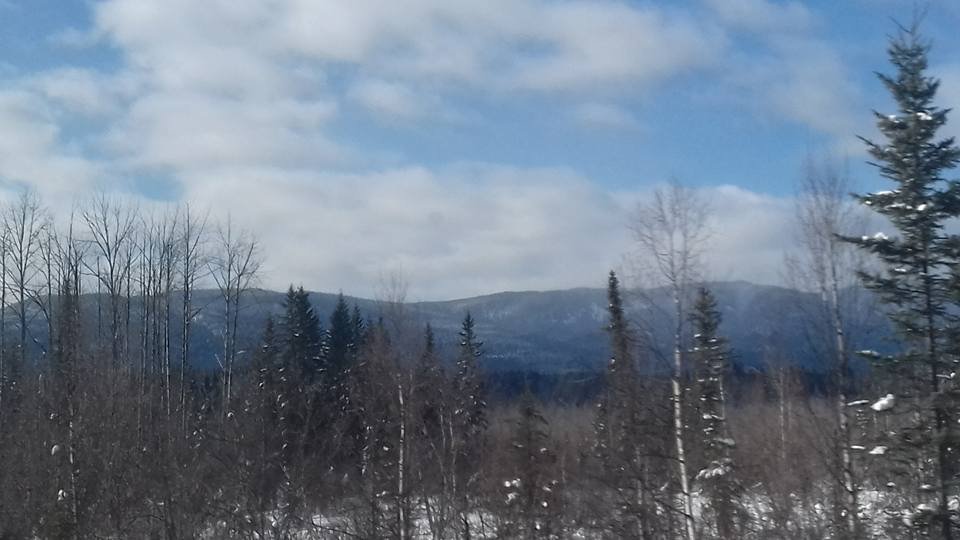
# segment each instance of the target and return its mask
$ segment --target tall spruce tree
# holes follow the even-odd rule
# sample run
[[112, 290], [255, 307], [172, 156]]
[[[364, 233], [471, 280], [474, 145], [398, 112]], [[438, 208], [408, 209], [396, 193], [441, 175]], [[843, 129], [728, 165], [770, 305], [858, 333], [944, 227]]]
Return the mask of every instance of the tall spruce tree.
[[599, 468], [598, 482], [614, 496], [613, 512], [605, 513], [608, 517], [603, 526], [607, 533], [617, 537], [650, 540], [666, 534], [666, 528], [658, 518], [661, 511], [673, 507], [672, 501], [660, 501], [663, 474], [669, 470], [669, 463], [659, 459], [669, 453], [669, 410], [655, 408], [656, 404], [667, 402], [654, 397], [655, 389], [641, 379], [635, 354], [635, 342], [625, 314], [617, 276], [612, 270], [608, 277], [607, 293], [609, 322], [607, 328], [610, 338], [611, 354], [607, 367], [605, 391], [598, 404], [594, 425], [595, 437], [594, 452]]
[[246, 429], [242, 440], [240, 458], [237, 467], [243, 469], [251, 500], [247, 502], [254, 511], [251, 526], [261, 532], [270, 531], [272, 535], [279, 536], [288, 530], [299, 509], [290, 495], [296, 491], [290, 469], [293, 459], [292, 452], [298, 446], [291, 436], [295, 434], [295, 426], [291, 430], [291, 419], [288, 415], [296, 412], [289, 405], [289, 380], [279, 358], [279, 349], [276, 328], [272, 317], [267, 317], [260, 343], [254, 354], [251, 377], [254, 386], [246, 407], [241, 411], [241, 416], [249, 416], [243, 424]]
[[471, 510], [471, 497], [480, 479], [479, 458], [487, 425], [485, 389], [478, 364], [479, 359], [482, 355], [482, 343], [475, 334], [475, 322], [469, 311], [462, 322], [455, 372], [452, 384], [453, 415], [452, 422], [454, 440], [451, 450], [453, 454], [453, 480], [456, 487], [452, 489], [454, 501], [459, 507], [460, 535], [466, 539], [472, 538], [471, 525], [469, 514]]
[[599, 401], [594, 426], [596, 438], [596, 450], [601, 461], [610, 468], [621, 469], [621, 465], [608, 465], [606, 463], [615, 459], [618, 447], [625, 435], [621, 432], [625, 429], [624, 421], [630, 422], [625, 416], [624, 406], [631, 403], [636, 391], [637, 374], [635, 362], [631, 353], [630, 337], [625, 318], [619, 288], [619, 280], [612, 270], [609, 275], [607, 292], [609, 321], [607, 328], [611, 342], [611, 355], [607, 365], [606, 390]]
[[322, 333], [320, 323], [310, 302], [309, 295], [301, 286], [295, 289], [291, 286], [288, 290], [285, 300], [284, 307], [285, 311], [281, 322], [283, 332], [282, 337], [284, 361], [286, 365], [298, 371], [302, 381], [305, 385], [309, 385], [317, 381], [323, 368], [323, 360]]
[[738, 538], [738, 526], [746, 514], [741, 505], [742, 487], [737, 480], [732, 453], [735, 443], [727, 426], [726, 392], [724, 383], [729, 367], [729, 353], [726, 340], [717, 334], [721, 318], [715, 298], [708, 289], [700, 287], [691, 316], [694, 332], [691, 355], [695, 363], [699, 404], [700, 422], [705, 466], [696, 477], [701, 486], [705, 501], [714, 519], [715, 531], [719, 538]]
[[908, 517], [903, 521], [920, 528], [933, 537], [951, 539], [956, 536], [955, 510], [950, 509], [950, 500], [956, 493], [956, 384], [950, 376], [956, 362], [948, 341], [950, 329], [956, 327], [954, 291], [949, 274], [958, 262], [958, 238], [943, 229], [947, 221], [960, 215], [960, 184], [944, 177], [960, 160], [960, 151], [952, 137], [938, 138], [937, 131], [946, 124], [948, 111], [933, 104], [940, 81], [926, 74], [929, 45], [919, 36], [916, 25], [901, 29], [891, 42], [887, 54], [897, 73], [878, 76], [894, 98], [898, 110], [896, 114], [874, 113], [884, 141], [878, 142], [863, 139], [881, 175], [893, 183], [892, 189], [859, 196], [861, 203], [890, 221], [896, 233], [890, 237], [882, 233], [846, 239], [877, 257], [881, 269], [862, 273], [863, 283], [889, 307], [889, 316], [907, 346], [905, 352], [879, 362], [894, 378], [888, 383], [895, 396], [875, 404], [874, 410], [901, 415], [903, 426], [875, 448], [874, 455], [884, 454], [887, 464], [898, 473], [900, 484], [912, 483], [911, 508], [900, 509]]
[[331, 372], [326, 389], [330, 403], [330, 412], [337, 417], [337, 428], [345, 442], [337, 452], [335, 460], [341, 464], [354, 464], [363, 447], [365, 438], [364, 409], [361, 396], [365, 377], [367, 373], [363, 365], [367, 346], [380, 330], [377, 326], [368, 327], [361, 315], [358, 307], [354, 305], [350, 321], [350, 333], [351, 339], [345, 364], [340, 372]]
[[265, 322], [260, 344], [254, 356], [254, 368], [256, 372], [257, 390], [258, 395], [262, 396], [266, 399], [274, 400], [275, 395], [278, 402], [285, 390], [282, 386], [287, 382], [284, 367], [280, 362], [278, 339], [276, 326], [272, 316], [268, 316]]
[[[263, 450], [265, 454], [279, 455], [282, 448], [291, 448], [291, 420], [287, 415], [294, 411], [290, 404], [291, 382], [288, 370], [282, 363], [279, 356], [280, 350], [275, 322], [271, 316], [265, 322], [260, 344], [254, 356], [254, 364], [256, 388], [254, 406], [261, 422], [260, 427], [266, 430], [262, 434]], [[271, 433], [265, 432], [269, 428]]]
[[349, 363], [349, 358], [351, 354], [351, 348], [354, 342], [354, 331], [351, 320], [351, 314], [342, 292], [338, 297], [336, 305], [330, 317], [327, 339], [327, 362], [331, 379], [336, 378], [346, 370]]
[[398, 420], [398, 412], [392, 399], [393, 382], [390, 367], [396, 351], [382, 319], [370, 328], [367, 338], [347, 379], [349, 409], [346, 418], [348, 424], [345, 434], [349, 435], [353, 451], [345, 457], [353, 462], [359, 508], [357, 526], [361, 537], [368, 538], [392, 537], [387, 532], [389, 525], [389, 504], [396, 494], [393, 478], [397, 457], [396, 427]]
[[462, 417], [462, 422], [470, 439], [478, 433], [483, 431], [487, 427], [485, 390], [478, 364], [479, 359], [482, 355], [482, 348], [483, 344], [477, 337], [474, 330], [475, 322], [469, 311], [463, 320], [459, 334], [460, 340], [456, 369], [455, 386], [456, 397], [459, 401], [458, 409], [455, 413]]
[[420, 436], [419, 441], [427, 447], [435, 447], [439, 445], [443, 418], [446, 414], [444, 399], [448, 397], [446, 391], [447, 381], [446, 374], [436, 352], [435, 336], [431, 324], [425, 326], [423, 350], [415, 367], [415, 376], [416, 386], [414, 390], [414, 398]]
[[349, 350], [355, 355], [364, 342], [367, 331], [367, 325], [365, 320], [362, 315], [358, 306], [354, 304], [350, 319], [351, 335], [352, 339], [350, 345]]
[[308, 293], [301, 287], [295, 289], [291, 286], [287, 292], [280, 327], [281, 361], [288, 380], [286, 404], [291, 408], [283, 413], [286, 420], [284, 428], [288, 433], [290, 442], [285, 451], [291, 463], [306, 459], [307, 455], [319, 452], [319, 446], [326, 441], [319, 434], [325, 426], [329, 424], [322, 399], [323, 391], [324, 358], [321, 325], [311, 305]]
[[339, 293], [336, 305], [329, 318], [329, 329], [326, 335], [325, 345], [325, 372], [323, 376], [323, 397], [324, 405], [334, 416], [341, 416], [349, 407], [349, 396], [347, 380], [351, 368], [355, 366], [359, 351], [359, 344], [362, 339], [363, 321], [356, 306], [352, 315], [343, 294]]

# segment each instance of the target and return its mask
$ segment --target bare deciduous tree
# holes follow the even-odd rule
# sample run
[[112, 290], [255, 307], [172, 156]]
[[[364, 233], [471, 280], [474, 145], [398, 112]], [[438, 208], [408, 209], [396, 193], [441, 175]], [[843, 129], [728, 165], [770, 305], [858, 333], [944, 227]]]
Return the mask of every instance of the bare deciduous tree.
[[10, 262], [6, 267], [6, 283], [12, 290], [19, 330], [18, 351], [18, 359], [21, 364], [25, 362], [27, 351], [27, 338], [29, 331], [28, 306], [39, 293], [37, 281], [42, 271], [41, 252], [48, 223], [48, 217], [37, 194], [31, 191], [22, 191], [16, 201], [7, 206], [4, 215], [3, 225], [7, 239], [7, 251], [10, 257]]
[[206, 234], [207, 215], [200, 216], [193, 211], [190, 205], [186, 204], [183, 208], [180, 224], [180, 259], [181, 267], [180, 276], [182, 280], [181, 342], [179, 382], [179, 405], [181, 413], [181, 427], [185, 432], [187, 423], [186, 394], [186, 376], [190, 354], [190, 345], [192, 324], [200, 310], [193, 305], [193, 294], [201, 274], [201, 270], [206, 264], [204, 251]]
[[223, 390], [224, 414], [229, 410], [233, 370], [237, 354], [237, 340], [239, 317], [242, 297], [250, 288], [258, 277], [262, 261], [259, 243], [251, 232], [243, 230], [235, 230], [232, 218], [228, 217], [225, 223], [218, 228], [215, 238], [214, 251], [209, 263], [210, 271], [222, 298], [224, 323], [222, 331], [222, 357], [220, 361], [223, 377], [221, 382]]
[[92, 272], [99, 284], [108, 295], [110, 312], [110, 342], [111, 360], [115, 363], [120, 362], [122, 350], [121, 319], [123, 304], [124, 285], [130, 277], [132, 267], [131, 258], [133, 251], [130, 247], [137, 229], [137, 208], [132, 204], [104, 193], [99, 193], [89, 200], [81, 215], [88, 229], [96, 258], [96, 263], [86, 263], [88, 272]]
[[858, 538], [861, 534], [858, 519], [858, 487], [850, 445], [854, 444], [848, 396], [853, 385], [850, 361], [850, 331], [848, 321], [858, 300], [859, 283], [856, 272], [864, 266], [863, 254], [841, 239], [841, 235], [860, 235], [865, 227], [865, 218], [849, 195], [852, 190], [850, 179], [830, 160], [817, 161], [812, 157], [807, 157], [796, 201], [796, 222], [798, 230], [799, 252], [787, 258], [787, 279], [798, 288], [815, 291], [820, 297], [819, 311], [808, 316], [814, 335], [813, 347], [825, 347], [824, 355], [832, 360], [827, 367], [831, 373], [834, 396], [835, 436], [835, 462], [830, 469], [837, 471], [842, 493], [835, 512], [840, 522], [836, 524], [843, 532], [845, 538]]
[[685, 440], [687, 436], [684, 424], [685, 393], [682, 386], [685, 373], [685, 345], [688, 307], [694, 286], [701, 277], [701, 259], [708, 236], [707, 222], [708, 208], [695, 191], [673, 180], [669, 185], [654, 192], [651, 200], [638, 206], [631, 225], [639, 250], [639, 264], [649, 270], [647, 276], [657, 286], [664, 287], [669, 291], [671, 307], [667, 312], [672, 325], [672, 369], [671, 382], [675, 445], [679, 482], [682, 500], [685, 535], [688, 540], [694, 540], [696, 531]]

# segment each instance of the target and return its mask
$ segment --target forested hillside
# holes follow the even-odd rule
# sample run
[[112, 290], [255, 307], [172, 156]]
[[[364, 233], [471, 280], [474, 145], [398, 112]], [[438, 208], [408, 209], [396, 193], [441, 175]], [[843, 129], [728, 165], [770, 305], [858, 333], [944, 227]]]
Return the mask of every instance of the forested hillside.
[[[437, 302], [408, 302], [405, 307], [411, 318], [422, 324], [430, 324], [441, 334], [454, 337], [463, 314], [470, 311], [477, 321], [477, 333], [488, 345], [483, 368], [488, 372], [527, 372], [544, 374], [603, 371], [607, 344], [604, 290], [585, 288], [559, 291], [531, 292], [505, 292], [481, 297]], [[827, 369], [824, 358], [811, 344], [803, 323], [814, 316], [818, 302], [816, 293], [740, 282], [709, 282], [725, 320], [725, 329], [737, 353], [733, 361], [739, 370], [763, 370], [772, 362], [785, 362], [803, 372], [820, 373]], [[204, 289], [193, 292], [197, 307], [196, 324], [192, 332], [189, 365], [201, 370], [215, 370], [223, 319], [218, 291]], [[242, 301], [238, 314], [242, 334], [247, 338], [240, 347], [252, 347], [267, 318], [279, 316], [283, 312], [284, 293], [254, 288]], [[858, 305], [849, 306], [851, 318], [856, 315], [863, 320], [853, 330], [862, 349], [894, 350], [898, 343], [868, 292], [863, 294]], [[105, 320], [96, 313], [110, 299], [92, 294], [80, 298], [84, 334], [102, 337]], [[663, 303], [665, 291], [643, 291], [643, 295], [627, 293], [626, 308], [632, 318], [645, 318], [648, 304]], [[334, 293], [310, 292], [311, 304], [326, 327], [340, 295]], [[345, 301], [369, 320], [378, 317], [384, 309], [380, 301], [345, 295]], [[29, 326], [31, 347], [40, 354], [47, 345], [47, 330], [38, 312]], [[171, 348], [178, 351], [183, 340], [176, 330], [171, 333]], [[455, 340], [440, 338], [439, 348], [455, 346]], [[174, 305], [183, 302], [178, 290], [170, 293]], [[130, 298], [134, 310], [141, 309], [141, 297]]]

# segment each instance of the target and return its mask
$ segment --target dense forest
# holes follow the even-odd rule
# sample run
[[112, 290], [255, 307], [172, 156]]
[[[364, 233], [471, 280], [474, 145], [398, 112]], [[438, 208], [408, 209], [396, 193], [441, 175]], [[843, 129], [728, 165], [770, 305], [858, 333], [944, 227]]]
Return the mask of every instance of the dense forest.
[[[877, 169], [892, 189], [850, 197], [849, 180], [825, 159], [806, 163], [795, 216], [801, 248], [785, 264], [790, 285], [816, 294], [817, 303], [798, 315], [807, 347], [823, 366], [816, 387], [790, 362], [770, 362], [746, 376], [733, 377], [734, 350], [726, 336], [721, 307], [704, 281], [703, 254], [710, 240], [709, 205], [692, 189], [673, 182], [638, 208], [631, 226], [637, 246], [635, 287], [623, 287], [617, 272], [607, 274], [606, 361], [576, 400], [547, 400], [522, 376], [494, 395], [474, 317], [465, 311], [457, 335], [441, 335], [408, 312], [402, 279], [389, 282], [374, 309], [363, 311], [341, 296], [331, 313], [318, 313], [303, 287], [289, 287], [281, 312], [254, 331], [240, 323], [245, 300], [256, 286], [265, 256], [254, 232], [211, 221], [189, 205], [150, 213], [105, 193], [92, 197], [71, 216], [51, 216], [37, 195], [27, 191], [2, 210], [0, 282], [0, 538], [240, 538], [263, 539], [326, 538], [512, 538], [759, 539], [956, 538], [960, 533], [957, 439], [960, 404], [956, 378], [960, 321], [960, 239], [949, 226], [960, 214], [960, 183], [945, 178], [960, 160], [953, 138], [937, 138], [949, 112], [934, 105], [939, 82], [926, 73], [928, 45], [914, 28], [902, 28], [889, 45], [893, 74], [879, 76], [899, 107], [895, 115], [875, 113], [882, 140], [863, 140]], [[196, 301], [203, 288], [214, 292], [218, 338], [213, 367], [194, 362], [191, 333], [211, 308]], [[861, 348], [863, 319], [879, 312], [896, 331], [897, 341], [880, 351]], [[866, 234], [869, 213], [888, 233]], [[793, 351], [770, 344], [768, 358], [789, 357]], [[627, 309], [628, 298], [644, 309]]]

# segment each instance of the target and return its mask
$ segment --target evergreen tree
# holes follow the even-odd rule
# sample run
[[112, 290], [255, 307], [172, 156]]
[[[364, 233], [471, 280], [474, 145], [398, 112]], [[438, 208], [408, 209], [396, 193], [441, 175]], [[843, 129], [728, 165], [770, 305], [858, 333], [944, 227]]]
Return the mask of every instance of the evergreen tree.
[[950, 500], [956, 493], [956, 389], [950, 373], [954, 370], [956, 356], [950, 356], [949, 332], [956, 326], [951, 269], [956, 267], [959, 239], [943, 230], [947, 221], [960, 215], [960, 185], [944, 177], [960, 160], [960, 151], [951, 137], [938, 138], [937, 132], [946, 124], [948, 111], [933, 104], [940, 81], [926, 74], [929, 46], [919, 35], [916, 26], [901, 29], [888, 48], [889, 58], [896, 69], [895, 75], [878, 75], [896, 102], [898, 113], [890, 115], [875, 113], [877, 125], [885, 140], [881, 143], [863, 139], [881, 175], [893, 183], [893, 189], [859, 196], [860, 202], [887, 219], [897, 231], [891, 238], [883, 234], [846, 239], [876, 256], [882, 265], [879, 271], [862, 272], [863, 282], [889, 307], [889, 314], [908, 350], [880, 363], [896, 378], [890, 382], [900, 405], [894, 411], [892, 399], [876, 403], [875, 410], [901, 414], [904, 427], [877, 447], [877, 454], [885, 453], [889, 465], [898, 471], [901, 481], [917, 482], [913, 508], [902, 509], [911, 524], [927, 529], [927, 534], [946, 539], [955, 537], [955, 511], [950, 509]]
[[479, 458], [483, 443], [483, 437], [487, 427], [485, 390], [477, 360], [482, 356], [482, 344], [475, 335], [475, 322], [468, 311], [463, 321], [460, 332], [460, 340], [456, 363], [456, 371], [452, 384], [452, 395], [453, 405], [452, 418], [453, 436], [452, 449], [454, 464], [454, 484], [456, 488], [452, 490], [455, 502], [459, 505], [460, 533], [466, 540], [472, 537], [468, 514], [471, 509], [469, 499], [479, 481]]
[[350, 361], [351, 349], [355, 342], [355, 332], [349, 308], [342, 293], [338, 297], [336, 305], [330, 317], [330, 324], [327, 336], [327, 363], [331, 382], [338, 380], [348, 367]]
[[269, 428], [270, 432], [264, 432], [263, 452], [272, 456], [283, 448], [290, 448], [293, 442], [290, 438], [292, 433], [291, 419], [287, 415], [294, 411], [290, 404], [292, 390], [290, 377], [287, 369], [280, 360], [280, 350], [276, 328], [273, 318], [269, 316], [265, 322], [260, 344], [254, 356], [254, 366], [256, 388], [255, 392], [256, 400], [254, 405], [262, 426], [265, 430]]
[[295, 289], [291, 286], [288, 290], [284, 306], [285, 311], [282, 321], [283, 334], [282, 336], [284, 365], [297, 370], [304, 385], [308, 386], [318, 381], [323, 371], [323, 347], [321, 326], [310, 302], [309, 295], [302, 286]]
[[556, 459], [547, 430], [548, 423], [537, 404], [534, 396], [528, 389], [521, 398], [519, 414], [510, 440], [511, 466], [512, 476], [503, 482], [507, 518], [501, 528], [501, 536], [509, 538], [541, 539], [558, 538], [562, 529], [559, 523], [562, 516], [558, 514], [560, 485], [554, 474]]
[[361, 402], [367, 384], [363, 379], [368, 372], [364, 369], [364, 357], [368, 343], [368, 332], [366, 323], [362, 317], [358, 306], [354, 305], [349, 321], [349, 335], [348, 354], [342, 359], [343, 363], [338, 370], [334, 369], [328, 379], [327, 390], [330, 409], [337, 417], [338, 428], [345, 441], [336, 458], [337, 462], [352, 465], [356, 462], [356, 457], [362, 450], [366, 441], [364, 410], [365, 404]]
[[272, 317], [267, 317], [260, 343], [254, 355], [251, 374], [253, 385], [251, 395], [247, 396], [248, 405], [238, 413], [243, 416], [244, 435], [240, 439], [241, 458], [237, 466], [245, 480], [250, 494], [248, 504], [253, 514], [250, 525], [255, 530], [279, 537], [289, 530], [298, 510], [296, 478], [292, 478], [291, 468], [297, 465], [297, 458], [300, 412], [292, 406], [290, 381], [286, 370], [280, 360], [280, 350], [276, 328]]
[[634, 341], [625, 315], [617, 276], [612, 270], [609, 275], [607, 292], [609, 322], [607, 328], [611, 345], [611, 356], [607, 366], [605, 391], [598, 404], [594, 425], [595, 434], [594, 453], [600, 468], [598, 480], [603, 487], [610, 490], [615, 502], [615, 511], [607, 513], [606, 528], [623, 538], [639, 538], [650, 540], [665, 533], [665, 528], [658, 521], [657, 480], [669, 470], [667, 463], [658, 463], [658, 457], [668, 455], [669, 442], [665, 438], [671, 431], [668, 423], [669, 411], [655, 408], [657, 403], [667, 403], [666, 399], [656, 400], [653, 384], [642, 382], [634, 352]]
[[284, 403], [287, 408], [283, 413], [285, 420], [284, 428], [287, 433], [285, 453], [291, 467], [300, 465], [310, 455], [319, 454], [321, 445], [330, 442], [321, 434], [330, 423], [330, 415], [324, 404], [324, 363], [321, 325], [311, 305], [308, 293], [301, 287], [295, 289], [291, 286], [287, 294], [280, 326], [282, 331], [280, 336], [282, 369], [289, 382], [285, 387]]
[[442, 426], [442, 417], [445, 413], [443, 400], [446, 396], [445, 388], [447, 383], [445, 374], [436, 352], [435, 336], [431, 325], [427, 323], [424, 333], [424, 348], [415, 368], [415, 376], [416, 386], [414, 392], [415, 405], [419, 424], [419, 430], [423, 441], [431, 445], [437, 444]]
[[264, 328], [259, 347], [255, 353], [253, 365], [256, 375], [258, 392], [261, 396], [280, 395], [283, 391], [282, 386], [287, 380], [285, 373], [284, 366], [280, 363], [278, 339], [275, 322], [272, 316], [268, 316], [264, 324]]
[[708, 289], [700, 287], [691, 317], [694, 329], [692, 356], [695, 361], [703, 449], [706, 467], [698, 473], [697, 479], [701, 484], [707, 505], [713, 513], [717, 535], [721, 538], [736, 538], [739, 521], [746, 515], [740, 501], [743, 490], [737, 479], [732, 454], [735, 443], [727, 427], [726, 393], [724, 383], [729, 367], [729, 353], [726, 340], [718, 335], [718, 328], [722, 318], [715, 299]]
[[631, 352], [629, 332], [624, 315], [619, 288], [619, 280], [612, 270], [609, 275], [607, 293], [609, 322], [607, 328], [611, 342], [611, 356], [607, 364], [606, 389], [598, 404], [594, 426], [596, 433], [596, 449], [602, 462], [606, 462], [612, 459], [621, 434], [617, 433], [619, 427], [620, 406], [629, 401], [634, 392], [637, 379], [636, 368]]
[[462, 418], [463, 425], [467, 428], [468, 438], [472, 438], [487, 427], [485, 391], [482, 376], [479, 370], [478, 361], [482, 354], [482, 342], [477, 339], [474, 328], [476, 323], [468, 311], [463, 321], [459, 333], [460, 341], [456, 367], [457, 371], [454, 383], [456, 397], [459, 401], [459, 405], [455, 413]]
[[362, 316], [359, 308], [355, 303], [350, 317], [351, 337], [350, 350], [355, 355], [364, 342], [366, 334], [366, 322]]
[[352, 315], [342, 293], [339, 293], [337, 302], [329, 320], [329, 330], [326, 335], [326, 355], [323, 396], [324, 406], [334, 415], [340, 415], [349, 409], [349, 394], [347, 380], [351, 369], [355, 366], [359, 352], [363, 322], [356, 305]]
[[394, 396], [394, 374], [392, 368], [396, 351], [384, 324], [380, 322], [370, 330], [347, 380], [349, 409], [345, 418], [348, 422], [347, 434], [353, 450], [343, 457], [352, 465], [357, 499], [360, 505], [357, 509], [357, 527], [363, 538], [383, 538], [396, 536], [391, 530], [388, 507], [397, 498], [396, 469], [398, 457], [397, 429], [400, 420]]

